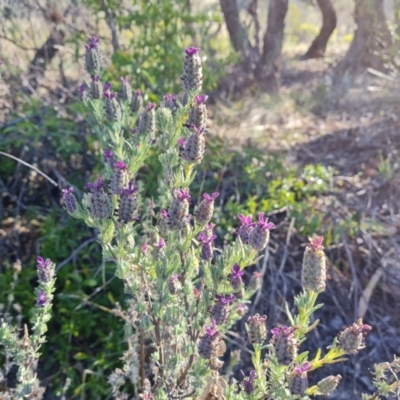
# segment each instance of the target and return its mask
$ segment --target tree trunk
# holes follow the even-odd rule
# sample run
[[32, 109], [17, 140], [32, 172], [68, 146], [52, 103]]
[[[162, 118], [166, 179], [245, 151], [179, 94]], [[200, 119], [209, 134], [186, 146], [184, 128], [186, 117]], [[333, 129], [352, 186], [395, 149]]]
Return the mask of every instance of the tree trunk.
[[240, 20], [239, 16], [239, 12], [236, 0], [220, 0], [220, 3], [231, 42], [234, 49], [242, 54], [242, 59], [245, 59], [251, 46], [247, 33], [244, 28]]
[[281, 56], [283, 43], [285, 19], [288, 9], [288, 0], [270, 0], [268, 9], [267, 28], [264, 35], [263, 51], [258, 70], [258, 76], [266, 76], [267, 91], [271, 93], [278, 93], [280, 84]]
[[316, 0], [322, 14], [322, 26], [320, 31], [317, 37], [315, 38], [310, 47], [304, 56], [304, 59], [318, 58], [322, 58], [325, 54], [327, 45], [330, 37], [335, 29], [337, 24], [337, 20], [336, 13], [331, 0]]
[[368, 68], [373, 68], [379, 70], [383, 70], [383, 60], [379, 53], [380, 48], [386, 43], [390, 42], [390, 33], [386, 23], [383, 7], [383, 0], [355, 0], [355, 21], [357, 25], [353, 40], [348, 51], [342, 61], [335, 67], [333, 83], [335, 87], [343, 88], [344, 83], [351, 84], [355, 76], [363, 72]]

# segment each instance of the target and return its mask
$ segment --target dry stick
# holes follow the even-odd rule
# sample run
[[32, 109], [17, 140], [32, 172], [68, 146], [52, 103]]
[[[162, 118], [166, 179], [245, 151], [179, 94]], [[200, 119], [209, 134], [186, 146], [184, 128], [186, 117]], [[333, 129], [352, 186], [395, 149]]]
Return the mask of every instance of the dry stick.
[[90, 239], [89, 239], [80, 244], [65, 260], [58, 264], [56, 268], [56, 272], [60, 270], [61, 268], [67, 264], [77, 256], [80, 251], [90, 244], [96, 241], [96, 238], [92, 238]]
[[48, 176], [37, 168], [30, 164], [16, 157], [4, 152], [0, 151], [0, 154], [10, 158], [32, 169], [36, 172], [41, 175], [45, 178], [56, 187], [58, 186], [58, 184]]

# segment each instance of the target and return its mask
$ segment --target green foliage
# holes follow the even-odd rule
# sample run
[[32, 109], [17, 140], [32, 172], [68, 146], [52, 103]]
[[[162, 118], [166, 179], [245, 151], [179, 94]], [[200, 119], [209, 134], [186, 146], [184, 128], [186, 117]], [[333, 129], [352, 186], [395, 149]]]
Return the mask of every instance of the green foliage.
[[[221, 15], [217, 9], [202, 13], [193, 13], [190, 4], [187, 0], [136, 0], [126, 9], [122, 9], [119, 1], [108, 1], [108, 7], [115, 17], [119, 33], [120, 49], [112, 54], [112, 66], [108, 71], [109, 78], [118, 79], [119, 76], [127, 76], [132, 79], [133, 88], [149, 88], [151, 100], [160, 99], [165, 93], [170, 92], [178, 93], [181, 89], [182, 59], [183, 54], [182, 49], [191, 45], [195, 45], [201, 48], [203, 58], [208, 54], [212, 54], [213, 63], [204, 63], [204, 90], [208, 91], [216, 86], [217, 81], [222, 75], [224, 71], [224, 65], [232, 61], [230, 53], [218, 55], [218, 44], [209, 45], [208, 37], [213, 22], [221, 22]], [[97, 0], [84, 0], [87, 4], [100, 19], [104, 11], [104, 2]]]

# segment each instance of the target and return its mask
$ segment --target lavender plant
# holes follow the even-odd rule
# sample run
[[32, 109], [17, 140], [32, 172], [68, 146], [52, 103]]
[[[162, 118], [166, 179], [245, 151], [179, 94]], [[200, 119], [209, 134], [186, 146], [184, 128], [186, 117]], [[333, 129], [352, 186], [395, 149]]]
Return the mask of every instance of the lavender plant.
[[[218, 250], [215, 245], [216, 236], [212, 220], [217, 193], [206, 194], [194, 209], [191, 204], [190, 186], [195, 177], [195, 168], [203, 159], [206, 145], [207, 97], [201, 93], [203, 76], [200, 49], [193, 47], [186, 48], [182, 78], [183, 94], [166, 94], [158, 108], [154, 103], [144, 104], [145, 95], [140, 91], [133, 91], [127, 78], [122, 79], [118, 97], [109, 83], [103, 82], [103, 56], [98, 38], [91, 38], [86, 48], [85, 65], [91, 80], [80, 86], [80, 96], [90, 110], [94, 134], [98, 135], [104, 162], [104, 174], [85, 186], [87, 191], [79, 203], [75, 197], [72, 188], [63, 188], [63, 201], [67, 212], [97, 230], [104, 259], [115, 264], [115, 275], [124, 281], [125, 307], [117, 306], [114, 313], [125, 321], [127, 349], [121, 359], [121, 366], [108, 377], [114, 399], [236, 399], [260, 400], [265, 399], [308, 399], [312, 396], [329, 395], [339, 384], [341, 376], [329, 376], [309, 388], [308, 373], [325, 365], [343, 361], [345, 356], [355, 354], [364, 347], [364, 337], [371, 327], [359, 320], [338, 334], [324, 355], [320, 348], [314, 356], [299, 351], [309, 332], [318, 325], [318, 320], [313, 321], [312, 314], [323, 305], [317, 303], [318, 294], [326, 289], [326, 261], [321, 237], [312, 238], [304, 254], [302, 273], [303, 292], [295, 298], [295, 314], [286, 305], [287, 325], [267, 329], [267, 316], [257, 314], [247, 318], [246, 328], [253, 368], [240, 382], [228, 379], [229, 373], [240, 360], [239, 353], [233, 353], [226, 374], [222, 374], [226, 349], [224, 335], [248, 310], [246, 304], [260, 285], [258, 275], [246, 287], [243, 280], [244, 269], [258, 261], [260, 251], [266, 248], [274, 226], [261, 212], [255, 222], [251, 216], [238, 215], [239, 226], [234, 240]], [[23, 338], [3, 319], [0, 325], [0, 342], [18, 366], [18, 385], [12, 398], [42, 398], [35, 370], [40, 347], [44, 340], [54, 289], [54, 265], [48, 260], [38, 259], [39, 285], [31, 335], [25, 326]], [[153, 147], [158, 147], [162, 172], [158, 182], [158, 199], [144, 199], [138, 174]], [[377, 394], [364, 399], [378, 398], [398, 389], [397, 381], [389, 381], [384, 371], [398, 371], [398, 362], [376, 366]]]

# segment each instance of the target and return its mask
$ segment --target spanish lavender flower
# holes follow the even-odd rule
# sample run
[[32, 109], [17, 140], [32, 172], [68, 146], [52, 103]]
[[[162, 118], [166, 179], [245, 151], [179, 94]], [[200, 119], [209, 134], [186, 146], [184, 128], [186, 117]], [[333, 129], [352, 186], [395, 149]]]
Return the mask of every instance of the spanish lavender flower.
[[[256, 372], [257, 371], [254, 370], [250, 371], [249, 376], [244, 378], [242, 382], [243, 388], [246, 393], [250, 395], [251, 394], [253, 393], [255, 389], [254, 384], [255, 379], [257, 378]], [[244, 377], [246, 375], [241, 371]]]
[[302, 285], [304, 290], [310, 290], [319, 293], [324, 291], [326, 286], [326, 260], [322, 245], [323, 237], [316, 237], [311, 239], [310, 240], [310, 245], [306, 248], [303, 259], [302, 274]]
[[221, 356], [223, 354], [222, 350], [223, 350], [222, 340], [219, 332], [216, 328], [216, 322], [213, 318], [211, 321], [211, 326], [205, 328], [206, 334], [200, 337], [198, 344], [198, 350], [199, 354], [202, 358], [210, 360], [212, 358]]
[[229, 315], [230, 311], [230, 304], [235, 300], [235, 296], [231, 295], [216, 295], [217, 302], [213, 305], [210, 311], [211, 314], [213, 318], [214, 318], [217, 325], [225, 324], [228, 320]]
[[100, 177], [96, 183], [90, 183], [86, 184], [86, 188], [91, 191], [90, 196], [90, 212], [93, 217], [100, 219], [108, 218], [111, 214], [112, 210], [112, 207], [109, 196], [104, 192], [102, 179], [101, 181]]
[[39, 281], [45, 283], [49, 282], [53, 279], [55, 270], [55, 267], [51, 260], [49, 259], [44, 260], [42, 257], [38, 256], [37, 259], [37, 269], [38, 277]]
[[92, 75], [91, 78], [90, 88], [90, 92], [91, 98], [97, 100], [97, 99], [101, 99], [103, 95], [103, 86], [101, 81], [100, 80], [100, 76], [98, 75]]
[[158, 227], [159, 229], [160, 234], [164, 236], [165, 235], [167, 234], [168, 230], [168, 223], [169, 225], [168, 218], [168, 214], [166, 210], [161, 210], [160, 215], [161, 216]]
[[258, 220], [259, 220], [251, 231], [249, 235], [248, 243], [256, 250], [260, 251], [264, 249], [267, 245], [269, 240], [270, 233], [268, 232], [272, 229], [275, 229], [275, 224], [268, 222], [268, 218], [264, 219], [263, 213], [259, 213]]
[[93, 74], [97, 74], [101, 72], [103, 61], [103, 56], [101, 51], [99, 47], [99, 43], [100, 41], [98, 37], [94, 36], [88, 40], [88, 44], [84, 46], [86, 47], [85, 59], [85, 67], [88, 73]]
[[109, 122], [119, 122], [121, 119], [122, 115], [121, 108], [116, 98], [116, 94], [111, 90], [111, 84], [105, 84], [104, 87], [104, 91], [103, 95], [104, 99], [104, 108], [106, 117]]
[[189, 207], [189, 201], [190, 197], [189, 193], [189, 189], [177, 189], [174, 194], [174, 198], [171, 203], [168, 210], [168, 225], [169, 229], [173, 231], [180, 230], [188, 223]]
[[325, 378], [318, 382], [317, 386], [320, 392], [325, 395], [329, 395], [331, 391], [335, 390], [341, 379], [341, 375], [336, 375], [338, 376], [329, 376]]
[[73, 213], [76, 211], [76, 199], [74, 195], [72, 194], [73, 190], [73, 189], [71, 186], [70, 188], [64, 189], [62, 191], [64, 204], [67, 211], [72, 214]]
[[203, 81], [202, 66], [201, 59], [199, 55], [199, 49], [192, 46], [184, 50], [187, 56], [185, 56], [183, 73], [182, 78], [183, 87], [186, 92], [191, 92], [201, 90]]
[[85, 102], [87, 100], [88, 96], [86, 91], [87, 87], [86, 83], [83, 83], [78, 87], [80, 99]]
[[213, 245], [212, 247], [213, 242], [217, 236], [215, 235], [210, 236], [212, 237], [207, 238], [205, 234], [202, 231], [198, 236], [199, 240], [202, 245], [201, 253], [200, 254], [200, 258], [205, 261], [211, 260], [213, 257]]
[[138, 125], [138, 134], [142, 135], [146, 135], [149, 134], [153, 139], [155, 136], [155, 131], [156, 127], [155, 122], [155, 103], [148, 103], [144, 111], [141, 113]]
[[338, 341], [339, 345], [345, 353], [350, 354], [357, 354], [359, 350], [364, 348], [364, 339], [368, 331], [372, 329], [370, 325], [363, 324], [361, 317], [357, 322], [348, 327], [338, 335]]
[[234, 290], [238, 289], [243, 283], [242, 277], [244, 274], [244, 272], [243, 272], [238, 264], [234, 264], [232, 271], [230, 275], [230, 282]]
[[40, 289], [37, 296], [36, 305], [40, 307], [44, 307], [48, 302], [48, 300], [46, 296], [44, 291]]
[[122, 77], [120, 78], [121, 82], [120, 93], [120, 97], [121, 99], [127, 101], [129, 105], [130, 104], [132, 99], [132, 89], [129, 83], [129, 79], [126, 77]]
[[297, 364], [293, 370], [289, 378], [289, 389], [292, 395], [298, 395], [303, 396], [308, 387], [308, 380], [307, 373], [311, 368], [311, 364], [308, 362], [306, 362], [302, 365]]
[[243, 244], [248, 244], [249, 237], [254, 225], [252, 221], [252, 217], [251, 215], [247, 216], [241, 215], [243, 214], [238, 214], [238, 217], [242, 225], [238, 228], [237, 233]]
[[261, 316], [257, 314], [249, 317], [246, 324], [246, 330], [248, 335], [249, 341], [253, 344], [263, 344], [267, 336], [267, 329], [266, 324], [267, 316], [265, 315]]
[[205, 103], [209, 96], [202, 94], [204, 95], [196, 95], [194, 98], [194, 103], [190, 111], [189, 116], [187, 123], [188, 126], [194, 126], [199, 129], [203, 129], [206, 127], [207, 115], [207, 109]]
[[126, 164], [122, 161], [118, 161], [114, 164], [113, 173], [113, 174], [111, 178], [110, 187], [112, 193], [116, 195], [120, 195], [122, 191], [123, 185], [124, 187], [127, 182], [128, 178], [127, 172], [127, 168]]
[[239, 303], [237, 307], [238, 312], [240, 316], [244, 316], [249, 310], [248, 306], [247, 305], [243, 303]]
[[183, 149], [182, 158], [189, 163], [200, 164], [204, 156], [205, 146], [205, 142], [206, 142], [205, 138], [204, 129], [200, 129], [193, 126], [191, 128], [192, 132], [185, 142], [184, 151]]
[[273, 337], [271, 342], [274, 346], [275, 350], [275, 354], [279, 364], [285, 365], [289, 365], [297, 357], [298, 349], [298, 344], [296, 339], [294, 335], [295, 328], [285, 327], [277, 327], [272, 330]]
[[203, 198], [204, 198], [199, 204], [196, 209], [194, 215], [196, 224], [203, 225], [208, 224], [212, 217], [214, 210], [214, 199], [218, 197], [219, 193], [218, 192], [214, 192], [211, 196], [207, 193], [203, 194]]
[[110, 168], [114, 169], [115, 160], [116, 162], [113, 152], [109, 149], [105, 149], [103, 153], [104, 160]]
[[178, 274], [174, 274], [169, 280], [168, 282], [168, 286], [169, 290], [172, 295], [175, 295], [179, 293], [182, 287], [182, 286], [179, 280], [179, 276]]
[[135, 213], [137, 209], [137, 194], [138, 188], [134, 186], [132, 179], [128, 184], [128, 187], [122, 189], [119, 204], [119, 208], [118, 213], [119, 217], [118, 220], [127, 223], [132, 220]]
[[137, 90], [134, 94], [131, 101], [131, 111], [135, 113], [139, 112], [142, 110], [143, 106], [143, 93], [141, 90]]
[[146, 243], [142, 243], [141, 247], [141, 251], [144, 256], [147, 252], [148, 250], [148, 245]]
[[176, 95], [168, 93], [164, 95], [162, 105], [163, 108], [167, 108], [168, 109], [173, 113], [176, 111], [177, 107]]

